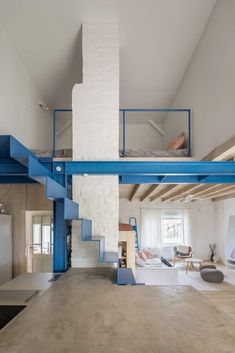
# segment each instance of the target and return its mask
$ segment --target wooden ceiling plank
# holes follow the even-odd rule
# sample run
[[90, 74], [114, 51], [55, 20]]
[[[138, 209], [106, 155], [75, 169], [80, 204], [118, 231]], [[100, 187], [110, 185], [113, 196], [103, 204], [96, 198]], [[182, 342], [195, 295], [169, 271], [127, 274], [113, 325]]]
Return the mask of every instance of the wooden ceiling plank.
[[202, 196], [199, 198], [203, 200], [207, 199], [209, 199], [219, 196], [217, 197], [224, 195], [231, 194], [229, 193], [234, 193], [235, 191], [235, 186], [228, 188], [224, 190], [222, 190], [212, 193], [209, 194], [204, 196]]
[[[184, 187], [179, 190], [178, 190], [173, 193], [172, 193], [169, 195], [161, 199], [161, 201], [166, 201], [178, 196], [186, 193], [190, 190], [192, 189], [192, 185], [191, 184]], [[197, 185], [194, 187], [196, 188], [199, 186]]]
[[205, 190], [211, 188], [215, 187], [215, 185], [206, 185], [196, 184], [198, 185], [194, 185], [193, 189], [191, 184], [191, 188], [188, 191], [183, 193], [179, 193], [179, 195], [171, 199], [173, 200], [170, 201], [178, 201], [185, 198], [187, 196], [191, 194], [196, 195], [196, 194]]
[[215, 148], [215, 149], [202, 159], [204, 161], [218, 161], [227, 160], [235, 156], [235, 136], [229, 140]]
[[165, 188], [160, 191], [152, 197], [150, 199], [151, 202], [159, 198], [165, 194], [170, 191], [174, 188], [175, 188], [176, 184], [172, 184], [165, 187]]
[[134, 187], [133, 187], [131, 192], [129, 196], [129, 201], [132, 201], [134, 197], [140, 186], [140, 184], [135, 184]]
[[198, 194], [197, 196], [201, 198], [202, 196], [202, 198], [208, 196], [208, 195], [212, 195], [217, 193], [222, 192], [225, 190], [232, 188], [235, 185], [231, 185], [226, 184], [222, 185], [217, 185], [217, 187], [207, 190]]
[[220, 201], [232, 198], [235, 198], [235, 193], [233, 193], [228, 195], [217, 197], [212, 198], [211, 201], [214, 202]]
[[140, 200], [141, 202], [145, 200], [149, 195], [159, 187], [159, 184], [155, 184], [151, 185], [145, 193], [141, 196]]

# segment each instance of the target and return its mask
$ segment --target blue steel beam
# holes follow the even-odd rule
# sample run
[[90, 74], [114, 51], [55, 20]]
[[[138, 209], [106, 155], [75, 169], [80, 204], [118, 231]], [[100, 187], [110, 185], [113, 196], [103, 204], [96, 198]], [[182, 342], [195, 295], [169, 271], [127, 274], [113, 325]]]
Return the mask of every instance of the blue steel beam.
[[37, 182], [25, 176], [14, 175], [10, 176], [9, 175], [5, 176], [4, 175], [0, 175], [0, 184], [22, 184], [35, 183]]
[[53, 215], [54, 219], [53, 220], [54, 228], [53, 233], [54, 231], [53, 257], [53, 272], [65, 272], [67, 269], [67, 236], [66, 229], [67, 231], [66, 222], [64, 219], [64, 214], [65, 210], [64, 209], [65, 207], [63, 202], [58, 201], [54, 201], [53, 204]]
[[235, 176], [232, 175], [210, 176], [206, 178], [201, 178], [198, 176], [184, 176], [186, 175], [178, 176], [180, 175], [172, 176], [167, 176], [163, 178], [159, 177], [160, 176], [144, 175], [124, 175], [119, 177], [119, 183], [122, 184], [235, 184]]
[[0, 175], [4, 175], [5, 176], [10, 175], [19, 175], [26, 176], [28, 175], [28, 171], [27, 167], [26, 167], [21, 164], [17, 162], [11, 161], [1, 161], [0, 159]]
[[92, 175], [143, 175], [168, 176], [168, 175], [183, 176], [226, 176], [230, 175], [235, 176], [235, 162], [190, 161], [184, 162], [162, 162], [118, 161], [69, 161], [58, 163], [54, 162], [54, 173], [58, 174], [77, 175], [81, 175], [85, 174]]

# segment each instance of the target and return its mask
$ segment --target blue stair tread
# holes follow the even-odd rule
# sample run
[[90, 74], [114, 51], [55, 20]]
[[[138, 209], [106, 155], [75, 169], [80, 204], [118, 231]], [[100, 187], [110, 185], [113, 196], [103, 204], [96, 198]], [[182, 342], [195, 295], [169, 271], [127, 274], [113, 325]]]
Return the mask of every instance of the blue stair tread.
[[46, 177], [46, 195], [48, 199], [53, 199], [53, 200], [65, 198], [67, 193], [65, 188], [49, 177]]
[[100, 236], [91, 236], [90, 238], [89, 236], [89, 241], [100, 241], [104, 239], [104, 237]]
[[128, 285], [128, 284], [132, 285], [136, 285], [136, 282], [134, 277], [133, 272], [131, 268], [118, 268], [117, 271], [117, 284], [122, 285]]
[[104, 252], [104, 254], [102, 258], [101, 257], [100, 262], [105, 263], [111, 263], [118, 262], [118, 253], [114, 252]]
[[67, 220], [78, 220], [79, 218], [79, 205], [75, 202], [74, 201], [69, 199], [65, 197], [64, 199], [63, 197], [64, 207], [64, 219]]
[[11, 159], [12, 158], [18, 162], [25, 166], [28, 166], [28, 156], [24, 155], [17, 154], [13, 153], [15, 154], [11, 155]]

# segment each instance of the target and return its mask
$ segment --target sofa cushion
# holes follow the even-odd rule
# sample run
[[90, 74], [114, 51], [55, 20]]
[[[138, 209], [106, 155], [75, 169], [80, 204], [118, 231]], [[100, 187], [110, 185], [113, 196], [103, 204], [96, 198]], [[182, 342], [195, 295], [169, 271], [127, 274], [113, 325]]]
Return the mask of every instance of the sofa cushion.
[[137, 266], [141, 267], [145, 267], [145, 262], [139, 257], [137, 253], [136, 254], [135, 262]]
[[147, 258], [143, 251], [137, 251], [137, 253], [140, 259], [141, 259], [145, 262], [147, 259]]
[[147, 259], [145, 262], [145, 264], [149, 265], [160, 264], [163, 262], [158, 258], [154, 258], [152, 259]]
[[157, 255], [148, 250], [145, 250], [143, 251], [147, 259], [152, 259], [157, 257]]

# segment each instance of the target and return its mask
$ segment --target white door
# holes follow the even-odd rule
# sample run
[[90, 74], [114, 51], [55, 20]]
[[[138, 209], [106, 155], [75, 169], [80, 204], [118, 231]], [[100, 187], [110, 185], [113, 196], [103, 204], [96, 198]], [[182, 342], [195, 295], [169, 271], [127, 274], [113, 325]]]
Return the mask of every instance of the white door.
[[32, 224], [31, 241], [28, 242], [27, 251], [28, 272], [52, 272], [53, 270], [52, 262], [53, 250], [53, 229], [52, 214], [38, 214], [38, 211], [37, 214], [32, 214]]

